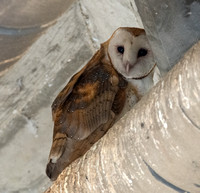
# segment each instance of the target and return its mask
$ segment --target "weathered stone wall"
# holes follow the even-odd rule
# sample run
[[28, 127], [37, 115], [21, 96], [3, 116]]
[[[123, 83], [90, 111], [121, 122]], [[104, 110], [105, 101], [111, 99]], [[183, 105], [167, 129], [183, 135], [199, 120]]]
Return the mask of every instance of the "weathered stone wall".
[[0, 76], [6, 73], [11, 66], [18, 60], [19, 60], [27, 49], [43, 32], [45, 30], [54, 23], [59, 16], [69, 7], [73, 0], [67, 0], [69, 1], [61, 0], [47, 0], [49, 1], [43, 0], [38, 1], [36, 0], [28, 0], [30, 1], [22, 0], [15, 1], [11, 0], [0, 0], [0, 51], [1, 49], [0, 56]]

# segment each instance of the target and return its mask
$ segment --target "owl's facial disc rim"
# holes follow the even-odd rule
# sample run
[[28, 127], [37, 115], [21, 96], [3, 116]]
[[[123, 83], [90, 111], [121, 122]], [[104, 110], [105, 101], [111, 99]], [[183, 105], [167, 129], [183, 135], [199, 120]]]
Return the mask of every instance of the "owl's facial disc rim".
[[150, 71], [145, 74], [141, 76], [137, 77], [125, 78], [128, 79], [132, 79], [137, 80], [142, 79], [148, 76], [154, 69], [156, 65], [156, 62], [151, 69], [150, 70]]

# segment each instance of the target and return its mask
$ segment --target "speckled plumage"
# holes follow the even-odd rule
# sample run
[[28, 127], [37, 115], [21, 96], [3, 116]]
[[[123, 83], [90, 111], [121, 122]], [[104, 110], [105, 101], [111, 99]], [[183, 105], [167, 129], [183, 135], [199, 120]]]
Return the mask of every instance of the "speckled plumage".
[[[152, 66], [148, 67], [146, 71], [140, 74], [140, 72], [135, 73], [132, 69], [131, 59], [125, 66], [126, 72], [121, 73], [119, 65], [121, 61], [116, 62], [115, 57], [121, 57], [121, 55], [113, 56], [113, 49], [115, 49], [113, 39], [118, 38], [121, 32], [124, 37], [122, 43], [126, 40], [127, 32], [129, 37], [128, 42], [133, 35], [135, 39], [140, 35], [144, 36], [145, 33], [143, 29], [133, 28], [120, 28], [114, 32], [114, 33], [109, 40], [102, 44], [101, 47], [83, 69], [74, 75], [69, 82], [56, 98], [52, 105], [52, 113], [54, 125], [53, 141], [49, 157], [49, 162], [47, 165], [46, 172], [50, 179], [55, 180], [61, 171], [73, 161], [85, 153], [98, 139], [102, 137], [105, 133], [113, 124], [119, 118], [137, 102], [148, 89], [141, 87], [143, 84], [138, 84], [138, 82], [143, 75], [148, 76], [141, 79], [152, 77]], [[137, 80], [130, 79], [132, 72], [135, 77]], [[113, 47], [110, 47], [110, 41]], [[126, 66], [130, 64], [130, 68]], [[127, 55], [125, 59], [129, 58]], [[130, 72], [126, 70], [131, 69]]]

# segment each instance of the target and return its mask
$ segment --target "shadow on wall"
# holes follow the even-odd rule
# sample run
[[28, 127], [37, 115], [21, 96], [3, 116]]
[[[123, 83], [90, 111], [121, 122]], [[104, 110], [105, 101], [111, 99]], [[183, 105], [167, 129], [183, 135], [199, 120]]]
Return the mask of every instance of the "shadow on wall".
[[22, 55], [27, 49], [42, 33], [46, 29], [55, 22], [58, 17], [70, 6], [73, 0], [66, 1], [64, 0], [49, 0], [47, 1], [43, 0], [39, 1], [33, 0], [25, 1], [27, 0], [10, 1], [12, 0], [4, 1], [0, 0], [0, 11], [1, 15], [0, 20], [0, 75], [4, 74], [6, 69], [14, 64], [18, 60], [19, 60]]
[[135, 0], [139, 13], [153, 49], [157, 62], [159, 68], [164, 74], [172, 68], [179, 60], [190, 47], [200, 40], [200, 0], [176, 0], [172, 1], [168, 0], [163, 0], [160, 4], [158, 0]]

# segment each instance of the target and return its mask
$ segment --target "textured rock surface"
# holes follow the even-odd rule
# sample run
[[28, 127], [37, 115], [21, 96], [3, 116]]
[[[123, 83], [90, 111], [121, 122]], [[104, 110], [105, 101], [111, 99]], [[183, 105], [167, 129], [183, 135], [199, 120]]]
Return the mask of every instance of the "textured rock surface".
[[132, 1], [109, 0], [97, 1], [81, 0], [75, 2], [68, 11], [64, 13], [54, 26], [50, 27], [31, 47], [26, 53], [4, 76], [0, 78], [0, 150], [1, 164], [0, 173], [2, 177], [0, 181], [0, 192], [31, 192], [31, 193], [44, 191], [51, 183], [45, 174], [45, 169], [51, 144], [52, 133], [52, 129], [51, 111], [50, 107], [52, 102], [55, 97], [67, 82], [71, 75], [84, 65], [96, 50], [101, 42], [107, 40], [115, 29], [121, 26], [129, 26], [142, 27], [140, 19]]
[[73, 0], [67, 0], [69, 1], [61, 0], [47, 0], [49, 1], [41, 0], [39, 1], [35, 0], [28, 0], [30, 1], [22, 0], [15, 1], [13, 0], [0, 0], [0, 51], [1, 49], [0, 56], [0, 76], [8, 71], [8, 68], [21, 58], [21, 57], [27, 49], [42, 33], [48, 27], [53, 24], [58, 17], [69, 7]]

